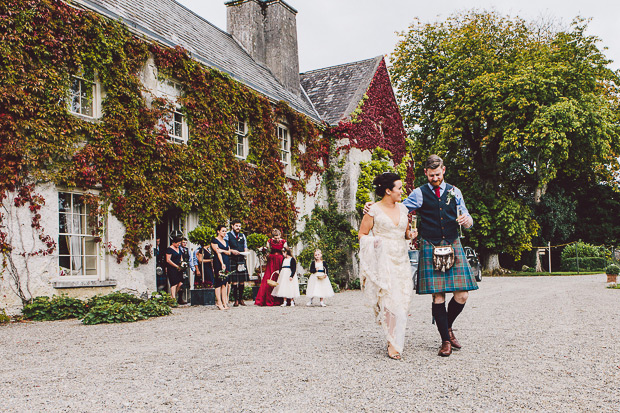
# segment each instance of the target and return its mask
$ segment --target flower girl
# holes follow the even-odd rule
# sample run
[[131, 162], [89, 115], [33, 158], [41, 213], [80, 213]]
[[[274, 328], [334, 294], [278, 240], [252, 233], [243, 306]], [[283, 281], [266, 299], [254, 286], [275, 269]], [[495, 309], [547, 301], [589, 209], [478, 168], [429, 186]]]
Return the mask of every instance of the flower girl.
[[306, 295], [311, 298], [306, 305], [311, 306], [314, 298], [320, 298], [320, 307], [325, 307], [324, 298], [328, 298], [334, 296], [334, 292], [328, 274], [328, 269], [327, 264], [322, 261], [322, 253], [320, 249], [314, 251], [314, 260], [311, 264], [310, 269], [311, 274], [308, 280]]
[[284, 256], [280, 270], [276, 271], [278, 274], [278, 285], [273, 289], [272, 294], [273, 296], [280, 297], [285, 299], [282, 305], [283, 307], [287, 305], [287, 303], [291, 306], [295, 306], [294, 299], [300, 296], [299, 283], [296, 272], [297, 266], [295, 258], [293, 258], [289, 247], [284, 247], [282, 251]]

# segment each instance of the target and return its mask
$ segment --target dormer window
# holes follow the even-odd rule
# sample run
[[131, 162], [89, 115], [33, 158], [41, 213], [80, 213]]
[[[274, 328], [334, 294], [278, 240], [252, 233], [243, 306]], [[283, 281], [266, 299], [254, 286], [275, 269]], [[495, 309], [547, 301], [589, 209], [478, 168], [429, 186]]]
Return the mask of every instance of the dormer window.
[[158, 95], [168, 100], [174, 105], [175, 109], [168, 112], [160, 121], [160, 126], [164, 127], [168, 134], [169, 140], [174, 143], [187, 143], [189, 136], [189, 131], [185, 117], [181, 111], [181, 106], [179, 102], [183, 90], [182, 85], [178, 82], [170, 79], [166, 79], [158, 84]]
[[246, 159], [248, 154], [249, 144], [248, 146], [247, 126], [244, 121], [236, 121], [235, 140], [235, 157], [242, 159]]
[[100, 104], [101, 100], [99, 87], [98, 83], [87, 80], [77, 76], [72, 76], [68, 97], [68, 110], [73, 114], [87, 118], [96, 118], [100, 117]]

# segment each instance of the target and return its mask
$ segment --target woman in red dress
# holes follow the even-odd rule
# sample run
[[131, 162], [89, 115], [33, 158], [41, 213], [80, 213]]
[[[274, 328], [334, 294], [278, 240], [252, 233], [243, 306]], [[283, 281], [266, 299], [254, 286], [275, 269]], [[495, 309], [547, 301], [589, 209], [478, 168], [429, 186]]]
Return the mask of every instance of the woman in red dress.
[[[278, 271], [282, 263], [283, 259], [282, 249], [286, 246], [286, 241], [281, 238], [281, 232], [277, 229], [272, 229], [272, 238], [268, 240], [267, 246], [270, 252], [267, 261], [265, 272], [262, 279], [260, 287], [255, 300], [255, 305], [262, 306], [277, 306], [282, 304], [282, 299], [271, 295], [273, 288], [267, 284], [267, 281], [274, 271]], [[272, 280], [277, 281], [277, 274]]]

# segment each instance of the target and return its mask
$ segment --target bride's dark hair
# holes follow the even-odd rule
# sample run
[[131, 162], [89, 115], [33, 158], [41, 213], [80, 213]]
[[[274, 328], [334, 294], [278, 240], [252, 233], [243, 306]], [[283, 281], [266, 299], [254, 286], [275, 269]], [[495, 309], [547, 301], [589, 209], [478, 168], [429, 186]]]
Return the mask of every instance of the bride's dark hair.
[[390, 190], [394, 188], [394, 183], [399, 180], [402, 180], [398, 174], [390, 172], [386, 172], [379, 175], [374, 179], [373, 183], [375, 187], [375, 194], [381, 198], [385, 196], [387, 190], [390, 189]]

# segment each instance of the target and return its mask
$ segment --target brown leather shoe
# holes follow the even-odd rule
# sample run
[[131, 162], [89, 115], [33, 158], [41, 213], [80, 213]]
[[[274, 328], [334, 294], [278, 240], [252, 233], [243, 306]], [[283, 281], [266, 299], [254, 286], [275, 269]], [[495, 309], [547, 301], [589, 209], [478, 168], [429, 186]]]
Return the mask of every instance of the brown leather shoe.
[[239, 300], [239, 305], [244, 306], [246, 306], [245, 302], [242, 300], [240, 302]]
[[452, 347], [450, 343], [450, 341], [444, 341], [443, 340], [442, 345], [438, 353], [438, 356], [445, 357], [447, 357], [451, 355], [452, 351]]
[[237, 301], [235, 301], [233, 305], [233, 307], [238, 307], [239, 306], [239, 302]]
[[456, 338], [453, 332], [452, 328], [450, 328], [449, 331], [450, 343], [453, 349], [458, 350], [460, 350], [462, 347]]

